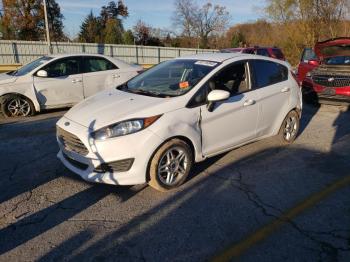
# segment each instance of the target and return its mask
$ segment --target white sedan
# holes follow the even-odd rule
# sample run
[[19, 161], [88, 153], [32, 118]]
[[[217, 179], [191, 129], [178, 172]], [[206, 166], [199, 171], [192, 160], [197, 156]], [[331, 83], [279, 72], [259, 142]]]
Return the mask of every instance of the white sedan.
[[57, 123], [57, 138], [60, 149], [58, 156], [65, 166], [88, 181], [119, 185], [130, 185], [148, 182], [154, 188], [164, 191], [177, 187], [185, 181], [194, 163], [243, 145], [266, 137], [275, 136], [283, 143], [292, 143], [297, 136], [302, 107], [301, 91], [291, 72], [291, 68], [285, 62], [261, 56], [233, 53], [216, 53], [199, 55], [174, 59], [160, 64], [137, 76], [119, 87], [103, 92], [91, 97], [69, 110]]
[[72, 54], [70, 55], [52, 55], [42, 57], [22, 67], [16, 71], [0, 74], [0, 95], [1, 111], [6, 117], [27, 116], [31, 115], [44, 109], [67, 107], [71, 106], [92, 95], [102, 90], [117, 86], [125, 82], [135, 76], [143, 70], [141, 66], [131, 65], [120, 60], [108, 56], [87, 54]]

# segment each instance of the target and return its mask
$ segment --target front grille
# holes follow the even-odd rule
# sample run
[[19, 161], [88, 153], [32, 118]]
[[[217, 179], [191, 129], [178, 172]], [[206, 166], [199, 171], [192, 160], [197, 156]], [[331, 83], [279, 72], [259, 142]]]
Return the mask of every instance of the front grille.
[[75, 160], [71, 158], [64, 153], [62, 153], [65, 159], [71, 164], [75, 167], [80, 169], [82, 170], [86, 170], [88, 167], [88, 165]]
[[124, 172], [129, 171], [134, 161], [134, 158], [130, 158], [130, 159], [119, 160], [114, 162], [107, 163], [103, 163], [94, 170], [96, 172], [101, 173], [112, 172], [110, 173], [117, 172]]
[[67, 151], [72, 151], [81, 155], [87, 155], [89, 151], [88, 150], [78, 137], [64, 130], [59, 127], [57, 127], [57, 136], [59, 140], [63, 146]]
[[344, 76], [326, 75], [314, 75], [312, 78], [314, 82], [314, 83], [327, 87], [343, 87], [350, 86], [350, 76]]

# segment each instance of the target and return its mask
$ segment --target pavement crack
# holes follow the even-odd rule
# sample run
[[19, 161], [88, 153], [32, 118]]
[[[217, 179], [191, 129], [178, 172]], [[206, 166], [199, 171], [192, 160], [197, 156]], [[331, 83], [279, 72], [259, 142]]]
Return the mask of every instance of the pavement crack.
[[[238, 178], [224, 178], [217, 175], [211, 176], [225, 181], [231, 181], [230, 185], [234, 188], [239, 190], [245, 194], [248, 200], [266, 216], [271, 217], [277, 220], [284, 222], [288, 224], [302, 235], [318, 245], [319, 259], [321, 262], [324, 254], [333, 261], [338, 261], [339, 251], [345, 252], [350, 251], [350, 237], [344, 237], [336, 233], [341, 231], [337, 230], [333, 230], [326, 232], [321, 232], [308, 230], [304, 229], [300, 226], [294, 221], [283, 214], [283, 210], [265, 202], [261, 198], [257, 193], [252, 190], [250, 185], [243, 182], [243, 176], [241, 171], [237, 169], [228, 168], [229, 170], [238, 174]], [[340, 240], [345, 241], [344, 246], [348, 246], [346, 247], [336, 246], [330, 242], [319, 239], [319, 235], [326, 235], [333, 238]], [[344, 232], [350, 232], [350, 230], [341, 230]]]

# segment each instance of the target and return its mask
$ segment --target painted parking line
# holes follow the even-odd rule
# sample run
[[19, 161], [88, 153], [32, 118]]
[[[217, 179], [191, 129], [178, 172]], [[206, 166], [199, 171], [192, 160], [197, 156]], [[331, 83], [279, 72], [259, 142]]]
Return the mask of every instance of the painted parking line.
[[233, 244], [226, 249], [221, 253], [213, 258], [212, 261], [217, 262], [229, 261], [240, 256], [244, 252], [257, 243], [263, 240], [277, 230], [286, 223], [294, 218], [303, 212], [319, 203], [325, 198], [331, 194], [342, 188], [350, 185], [350, 176], [347, 176], [331, 184], [322, 190], [312, 195], [308, 198], [291, 209], [284, 213], [277, 219], [273, 221], [265, 226], [259, 229], [251, 235], [239, 242]]

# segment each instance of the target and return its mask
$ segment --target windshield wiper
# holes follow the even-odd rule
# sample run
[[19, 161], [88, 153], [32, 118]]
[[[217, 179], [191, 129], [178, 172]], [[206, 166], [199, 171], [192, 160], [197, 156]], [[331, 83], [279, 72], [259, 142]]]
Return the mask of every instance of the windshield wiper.
[[167, 95], [154, 91], [147, 90], [143, 89], [136, 89], [132, 90], [128, 90], [133, 93], [145, 95], [159, 97], [167, 97]]

